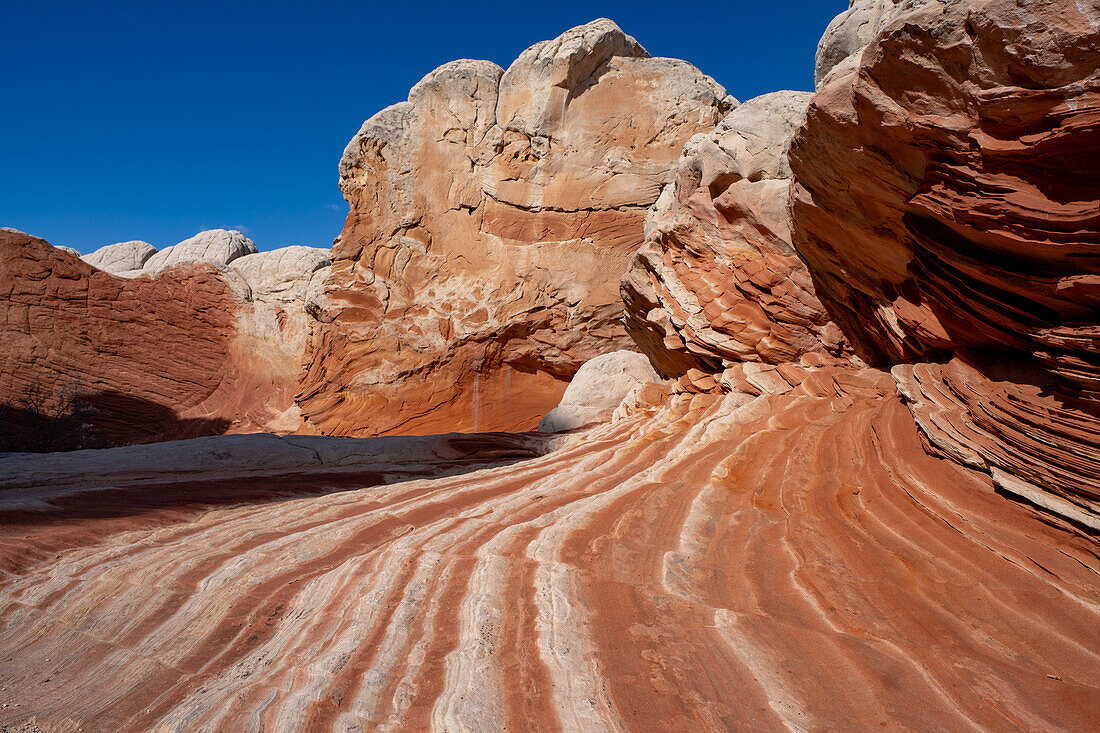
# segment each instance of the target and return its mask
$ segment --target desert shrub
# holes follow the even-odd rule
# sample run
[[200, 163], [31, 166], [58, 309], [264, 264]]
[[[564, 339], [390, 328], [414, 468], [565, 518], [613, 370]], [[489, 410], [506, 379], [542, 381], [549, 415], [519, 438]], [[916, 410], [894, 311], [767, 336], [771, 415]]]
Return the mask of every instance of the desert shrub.
[[50, 390], [37, 380], [28, 385], [18, 398], [0, 402], [0, 452], [50, 452], [102, 447], [102, 440], [98, 438], [94, 423], [98, 413], [77, 379]]

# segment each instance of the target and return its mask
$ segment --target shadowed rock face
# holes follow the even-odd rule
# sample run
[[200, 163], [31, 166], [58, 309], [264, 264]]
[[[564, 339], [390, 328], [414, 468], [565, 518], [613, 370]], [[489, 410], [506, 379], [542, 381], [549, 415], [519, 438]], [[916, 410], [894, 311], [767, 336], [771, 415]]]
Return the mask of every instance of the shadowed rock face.
[[[35, 383], [48, 392], [66, 388], [73, 382], [102, 403], [112, 432], [117, 439], [155, 440], [196, 434], [182, 427], [188, 418], [226, 418], [216, 395], [232, 388], [234, 323], [238, 298], [222, 277], [210, 267], [197, 267], [167, 272], [155, 281], [113, 277], [30, 235], [0, 232], [0, 287], [5, 301], [0, 328], [5, 347], [0, 357], [0, 400], [17, 400]], [[210, 427], [214, 424], [187, 423], [192, 427]], [[233, 418], [231, 414], [220, 426], [222, 431]], [[130, 400], [123, 404], [116, 398], [121, 394]]]
[[[793, 242], [813, 273], [817, 294], [865, 358], [881, 363], [958, 360], [958, 366], [897, 371], [919, 417], [934, 406], [938, 419], [921, 421], [930, 444], [954, 457], [977, 451], [1003, 488], [1019, 493], [1051, 492], [1096, 518], [1100, 460], [1095, 427], [1100, 416], [1100, 349], [1096, 340], [1100, 287], [1100, 12], [1094, 4], [1063, 1], [1027, 4], [990, 0], [966, 3], [932, 3], [898, 16], [846, 72], [835, 71], [818, 91], [791, 150]], [[1008, 363], [1026, 379], [1016, 388], [997, 365]]]
[[[120, 471], [93, 485], [80, 484], [79, 454], [40, 458], [33, 479], [0, 497], [0, 679], [19, 707], [0, 708], [0, 725], [75, 726], [90, 730], [326, 730], [357, 726], [365, 730], [879, 730], [1094, 730], [1100, 699], [1096, 541], [1031, 508], [994, 495], [988, 476], [928, 455], [888, 373], [801, 367], [784, 394], [683, 395], [595, 429], [537, 459], [536, 436], [468, 436], [458, 440], [387, 438], [347, 448], [330, 438], [230, 437], [225, 450], [185, 479]], [[165, 446], [167, 467], [202, 466], [218, 438]], [[0, 458], [0, 486], [6, 474], [21, 457]], [[265, 460], [277, 464], [277, 474], [255, 473]], [[359, 464], [337, 469], [343, 454]]]
[[341, 188], [352, 209], [334, 247], [332, 273], [308, 303], [316, 321], [299, 401], [304, 415], [318, 428], [333, 434], [425, 433], [448, 429], [530, 429], [558, 401], [570, 376], [590, 357], [631, 345], [621, 326], [618, 280], [640, 242], [645, 211], [671, 177], [680, 148], [693, 133], [712, 128], [733, 102], [719, 85], [685, 62], [654, 58], [610, 21], [596, 21], [526, 50], [506, 72], [490, 62], [462, 60], [440, 67], [411, 89], [409, 99], [371, 117], [347, 147], [340, 165]]

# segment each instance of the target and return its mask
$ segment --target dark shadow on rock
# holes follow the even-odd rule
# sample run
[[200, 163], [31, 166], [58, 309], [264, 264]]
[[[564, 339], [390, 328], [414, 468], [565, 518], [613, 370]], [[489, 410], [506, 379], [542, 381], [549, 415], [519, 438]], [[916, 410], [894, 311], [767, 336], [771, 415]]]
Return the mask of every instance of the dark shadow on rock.
[[64, 405], [57, 405], [59, 398], [52, 394], [40, 399], [34, 394], [22, 396], [0, 406], [0, 452], [35, 452], [44, 453], [120, 446], [224, 434], [233, 423], [225, 418], [182, 418], [173, 408], [144, 398], [115, 391], [99, 391], [62, 398]]
[[[394, 456], [380, 458], [378, 466], [345, 467], [322, 465], [295, 470], [234, 477], [205, 478], [191, 475], [175, 479], [166, 471], [163, 480], [157, 480], [154, 452], [150, 451], [150, 480], [114, 483], [110, 476], [87, 476], [87, 490], [54, 489], [29, 482], [26, 486], [0, 490], [0, 586], [4, 572], [18, 575], [37, 562], [65, 549], [102, 543], [117, 533], [183, 525], [194, 521], [210, 511], [306, 498], [421, 479], [436, 479], [515, 464], [545, 455], [548, 443], [541, 434], [484, 433], [441, 435], [431, 449], [434, 458], [394, 464]], [[350, 439], [309, 435], [313, 449], [323, 454], [325, 443], [340, 447], [329, 452], [342, 453], [349, 442], [401, 440], [397, 438]], [[346, 506], [349, 513], [372, 511], [376, 506], [369, 494]], [[408, 488], [409, 497], [430, 493], [436, 489], [430, 484]]]

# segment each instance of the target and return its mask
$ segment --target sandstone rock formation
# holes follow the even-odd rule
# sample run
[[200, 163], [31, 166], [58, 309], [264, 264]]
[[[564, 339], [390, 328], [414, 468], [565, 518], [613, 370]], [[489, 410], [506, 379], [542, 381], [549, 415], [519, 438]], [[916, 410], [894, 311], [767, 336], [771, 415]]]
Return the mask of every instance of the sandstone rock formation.
[[670, 179], [681, 147], [692, 134], [712, 128], [735, 101], [716, 83], [685, 62], [654, 58], [610, 21], [599, 20], [527, 49], [505, 72], [490, 62], [458, 60], [433, 71], [411, 90], [408, 101], [387, 108], [368, 120], [346, 149], [340, 165], [341, 188], [352, 209], [334, 247], [331, 276], [312, 293], [308, 308], [317, 317], [298, 403], [312, 424], [327, 433], [364, 435], [486, 429], [528, 429], [558, 402], [570, 377], [588, 358], [631, 345], [621, 326], [617, 282], [639, 243], [645, 211]]
[[[671, 177], [677, 136], [723, 110], [718, 93], [690, 67], [648, 58], [632, 38], [600, 21], [529, 49], [507, 73], [484, 61], [447, 64], [363, 127], [342, 161], [342, 185], [353, 208], [333, 257], [305, 247], [183, 264], [137, 280], [114, 277], [26, 235], [0, 232], [0, 333], [6, 346], [0, 392], [35, 374], [91, 374], [103, 389], [117, 373], [150, 394], [168, 391], [191, 411], [295, 422], [285, 398], [295, 351], [309, 341], [301, 402], [319, 426], [342, 432], [529, 425], [529, 411], [552, 397], [582, 354], [621, 343], [608, 290], [654, 197], [642, 248], [623, 283], [628, 330], [665, 377], [623, 394], [622, 358], [639, 382], [655, 377], [641, 356], [602, 355], [580, 367], [559, 411], [601, 400], [600, 424], [579, 432], [366, 438], [229, 436], [70, 454], [0, 456], [0, 710], [0, 729], [95, 730], [1096, 730], [1100, 708], [1099, 369], [1096, 318], [1100, 232], [1100, 11], [1083, 2], [949, 1], [857, 3], [828, 30], [818, 65], [829, 66], [813, 99], [789, 91], [752, 100], [689, 141]], [[651, 117], [611, 118], [610, 112], [665, 109], [651, 124], [668, 134], [648, 152], [626, 134]], [[112, 308], [134, 323], [112, 331]]]
[[[371, 455], [356, 468], [335, 469], [309, 452], [343, 453], [340, 439], [318, 438], [304, 451], [298, 438], [233, 437], [209, 475], [120, 477], [29, 482], [0, 495], [0, 674], [4, 689], [0, 725], [93, 730], [550, 730], [1094, 730], [1100, 702], [1096, 539], [993, 493], [988, 476], [926, 454], [888, 373], [869, 370], [799, 368], [786, 394], [685, 395], [587, 433], [545, 456], [519, 462], [537, 436], [466, 436], [437, 460], [428, 442], [414, 450], [356, 445], [350, 456]], [[264, 451], [287, 473], [254, 473], [236, 440], [285, 443]], [[43, 473], [62, 457], [75, 475], [77, 454], [39, 459]], [[0, 458], [0, 485], [10, 475], [9, 459]]]
[[[203, 233], [170, 249], [180, 252], [159, 267], [134, 268], [153, 248], [137, 242], [109, 245], [79, 261], [36, 238], [20, 233], [0, 232], [0, 289], [5, 305], [0, 311], [0, 333], [9, 347], [0, 359], [0, 403], [16, 403], [35, 385], [47, 394], [74, 389], [86, 394], [97, 412], [97, 429], [108, 442], [141, 442], [232, 431], [296, 431], [303, 425], [294, 402], [309, 324], [304, 305], [311, 278], [328, 264], [327, 250], [296, 247], [228, 259], [235, 253], [255, 247], [236, 232]], [[115, 274], [93, 267], [94, 262], [112, 270]], [[190, 257], [207, 257], [208, 262], [194, 262]]]
[[238, 299], [222, 277], [210, 268], [183, 269], [163, 274], [154, 281], [146, 279], [126, 280], [98, 270], [39, 239], [23, 234], [0, 233], [0, 289], [5, 305], [0, 311], [0, 331], [5, 348], [0, 356], [0, 401], [17, 400], [34, 383], [51, 392], [77, 382], [101, 413], [102, 427], [115, 441], [162, 439], [224, 431], [232, 420], [215, 404], [218, 391], [230, 388], [233, 358], [231, 350]]
[[940, 362], [895, 370], [932, 447], [961, 461], [990, 468], [1000, 488], [1022, 496], [1049, 493], [1052, 502], [1069, 501], [1095, 525], [1100, 517], [1096, 479], [1100, 472], [1097, 426], [1100, 415], [1100, 365], [1096, 335], [1100, 297], [1100, 177], [1100, 8], [1068, 0], [1023, 5], [1007, 0], [931, 3], [899, 15], [863, 52], [857, 65], [832, 73], [816, 94], [805, 124], [791, 148], [793, 241], [813, 275], [817, 293], [861, 353], [873, 363]]
[[204, 231], [173, 246], [166, 247], [148, 258], [144, 264], [144, 271], [154, 274], [179, 264], [188, 263], [206, 263], [223, 267], [239, 257], [259, 252], [254, 243], [237, 230], [216, 229]]
[[918, 7], [936, 2], [936, 0], [849, 0], [849, 9], [832, 20], [820, 40], [816, 51], [814, 78], [819, 87], [833, 69], [842, 65], [846, 71], [859, 63], [859, 54], [894, 19]]
[[638, 251], [622, 284], [627, 330], [666, 377], [685, 377], [698, 388], [714, 388], [712, 374], [741, 361], [784, 363], [810, 356], [817, 364], [845, 357], [846, 341], [815, 295], [810, 275], [791, 247], [787, 201], [790, 172], [787, 162], [787, 146], [809, 103], [810, 93], [783, 91], [749, 100], [727, 115], [713, 132], [692, 137], [679, 161], [676, 181], [661, 194], [646, 223], [646, 244]]
[[146, 242], [138, 240], [133, 240], [104, 246], [89, 254], [81, 257], [85, 262], [98, 269], [122, 277], [134, 277], [142, 275], [145, 263], [158, 251], [154, 246]]
[[609, 419], [624, 399], [635, 389], [649, 383], [661, 381], [648, 359], [644, 354], [623, 350], [595, 357], [584, 364], [571, 381], [558, 406], [548, 413], [538, 424], [538, 431], [551, 432], [574, 429]]
[[302, 428], [302, 419], [295, 401], [308, 337], [312, 322], [306, 311], [307, 296], [312, 283], [323, 281], [330, 265], [329, 250], [299, 245], [239, 257], [230, 263], [230, 268], [240, 274], [249, 287], [250, 301], [238, 317], [238, 342], [243, 353], [247, 354], [247, 370], [262, 381], [255, 387], [267, 396], [266, 412], [251, 415], [250, 422], [260, 430], [293, 431]]

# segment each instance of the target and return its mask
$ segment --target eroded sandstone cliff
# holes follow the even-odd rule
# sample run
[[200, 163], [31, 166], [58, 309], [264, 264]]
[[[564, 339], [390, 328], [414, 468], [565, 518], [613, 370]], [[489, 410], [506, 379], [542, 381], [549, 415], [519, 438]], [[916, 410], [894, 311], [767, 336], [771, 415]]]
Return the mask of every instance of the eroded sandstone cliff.
[[6, 347], [0, 358], [0, 401], [19, 411], [28, 392], [41, 394], [47, 413], [56, 395], [77, 391], [93, 409], [86, 415], [99, 444], [142, 442], [217, 433], [268, 430], [284, 432], [302, 429], [302, 421], [294, 402], [309, 325], [304, 299], [313, 274], [329, 265], [328, 251], [299, 246], [257, 254], [255, 245], [239, 232], [212, 229], [159, 252], [149, 244], [135, 241], [110, 245], [82, 258], [17, 231], [0, 231], [0, 334]]
[[588, 358], [631, 345], [622, 327], [618, 280], [640, 242], [645, 211], [671, 178], [681, 147], [694, 133], [711, 129], [735, 101], [714, 81], [683, 61], [654, 58], [609, 20], [599, 20], [527, 49], [506, 71], [487, 61], [455, 61], [432, 72], [411, 90], [408, 101], [389, 107], [368, 120], [346, 149], [340, 165], [341, 188], [352, 209], [333, 250], [332, 274], [309, 306], [317, 319], [299, 401], [304, 416], [325, 433], [347, 435], [531, 428], [558, 401], [570, 378]]
[[1000, 488], [1044, 503], [1043, 494], [1077, 519], [1100, 527], [1100, 343], [1097, 339], [1100, 270], [1100, 10], [1094, 2], [926, 2], [897, 16], [856, 59], [832, 71], [818, 90], [791, 150], [793, 242], [812, 273], [818, 296], [865, 359], [880, 364], [937, 362], [893, 369], [932, 448], [992, 471]]

